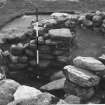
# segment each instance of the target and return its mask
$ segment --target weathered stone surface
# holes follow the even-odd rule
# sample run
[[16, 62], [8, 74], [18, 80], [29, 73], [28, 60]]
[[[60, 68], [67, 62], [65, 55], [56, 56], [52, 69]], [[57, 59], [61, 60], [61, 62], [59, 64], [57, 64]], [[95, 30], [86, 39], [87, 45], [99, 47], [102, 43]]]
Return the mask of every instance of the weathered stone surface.
[[16, 90], [16, 89], [21, 85], [13, 80], [8, 79], [0, 81], [0, 105], [6, 105], [10, 102], [13, 101], [14, 98], [13, 95]]
[[81, 101], [80, 97], [73, 95], [70, 95], [66, 96], [65, 100], [64, 98], [65, 102], [67, 102], [69, 104], [80, 104], [81, 102]]
[[14, 99], [17, 100], [27, 99], [30, 98], [35, 97], [40, 94], [41, 94], [41, 91], [35, 88], [23, 85], [19, 87], [18, 88], [14, 94]]
[[9, 105], [53, 105], [51, 104], [56, 105], [66, 104], [67, 105], [67, 103], [63, 100], [58, 98], [51, 94], [47, 93], [43, 93], [34, 98], [25, 99], [21, 100], [17, 100], [8, 104]]
[[64, 89], [65, 93], [70, 95], [74, 95], [80, 97], [81, 100], [85, 100], [89, 99], [94, 95], [95, 91], [93, 87], [89, 88], [87, 88], [81, 87], [67, 80], [65, 82]]
[[58, 21], [64, 21], [68, 19], [69, 18], [69, 14], [65, 13], [53, 13], [52, 12], [51, 17], [57, 20]]
[[71, 31], [70, 33], [70, 29], [66, 28], [63, 28], [59, 29], [52, 29], [48, 31], [50, 32], [48, 32], [51, 37], [60, 37], [63, 38], [61, 37], [68, 38], [72, 38], [73, 37]]
[[78, 67], [85, 68], [83, 69], [88, 69], [92, 71], [101, 71], [105, 70], [105, 65], [100, 61], [92, 57], [83, 57], [80, 56], [76, 57], [73, 61], [74, 65]]
[[46, 91], [56, 90], [63, 89], [64, 88], [64, 84], [66, 79], [65, 78], [59, 79], [51, 82], [39, 88], [42, 90], [48, 90]]
[[74, 83], [80, 85], [78, 86], [86, 87], [90, 87], [95, 86], [99, 84], [100, 78], [99, 77], [95, 75], [90, 72], [89, 72], [86, 70], [79, 68], [69, 65], [67, 66], [65, 66], [64, 69], [64, 73], [67, 79], [68, 80], [69, 80]]

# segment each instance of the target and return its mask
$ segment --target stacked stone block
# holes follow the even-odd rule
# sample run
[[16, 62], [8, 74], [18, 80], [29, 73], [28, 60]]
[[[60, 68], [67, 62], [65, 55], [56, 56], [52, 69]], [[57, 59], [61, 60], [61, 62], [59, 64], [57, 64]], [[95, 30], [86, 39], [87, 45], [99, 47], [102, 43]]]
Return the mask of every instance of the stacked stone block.
[[[84, 57], [78, 56], [80, 57], [76, 57], [73, 61], [73, 65], [74, 63], [73, 67], [72, 65], [65, 66], [63, 72], [64, 70], [64, 73], [66, 77], [66, 79], [64, 89], [66, 94], [74, 95], [80, 97], [81, 101], [85, 101], [85, 102], [90, 100], [91, 99], [95, 97], [99, 95], [97, 95], [97, 91], [103, 91], [100, 89], [104, 88], [104, 84], [102, 87], [100, 84], [103, 84], [102, 79], [103, 77], [99, 75], [100, 73], [105, 71], [105, 65], [100, 61], [92, 57]], [[98, 75], [97, 73], [98, 71]]]

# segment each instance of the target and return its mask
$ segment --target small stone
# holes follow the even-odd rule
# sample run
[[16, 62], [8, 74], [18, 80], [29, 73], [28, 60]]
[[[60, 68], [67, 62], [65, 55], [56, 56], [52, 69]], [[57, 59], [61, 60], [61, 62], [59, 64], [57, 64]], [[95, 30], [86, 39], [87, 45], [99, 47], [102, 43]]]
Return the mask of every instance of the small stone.
[[100, 81], [100, 78], [96, 75], [95, 75], [92, 73], [84, 69], [79, 68], [69, 65], [67, 66], [65, 66], [64, 69], [64, 73], [67, 79], [68, 80], [69, 80], [74, 83], [80, 86], [85, 87], [90, 87], [98, 85]]
[[71, 20], [67, 20], [65, 23], [65, 27], [70, 28], [75, 28], [77, 24], [76, 25], [76, 21]]
[[86, 16], [84, 15], [80, 15], [78, 19], [79, 24], [83, 24], [82, 23], [86, 18]]
[[89, 99], [94, 95], [95, 91], [93, 87], [89, 88], [85, 88], [77, 85], [73, 83], [68, 80], [65, 81], [64, 89], [65, 93], [70, 95], [74, 95], [80, 97], [81, 100], [88, 100]]
[[96, 15], [101, 15], [103, 13], [101, 11], [97, 10], [96, 13]]
[[88, 27], [92, 27], [93, 23], [93, 22], [89, 20], [85, 20], [82, 22], [84, 26], [88, 28]]
[[95, 22], [101, 22], [102, 20], [102, 16], [100, 15], [94, 15], [92, 20]]
[[79, 67], [93, 71], [96, 71], [94, 72], [99, 71], [104, 71], [105, 69], [105, 65], [100, 61], [92, 57], [83, 57], [80, 56], [76, 57], [73, 61], [74, 65], [78, 67]]
[[44, 44], [44, 40], [42, 36], [39, 36], [38, 39], [38, 44]]
[[42, 20], [42, 24], [45, 24], [43, 25], [49, 28], [53, 28], [55, 24], [56, 26], [57, 22], [56, 19], [50, 18], [48, 19], [46, 19]]
[[102, 16], [100, 15], [94, 15], [92, 21], [93, 19], [93, 25], [96, 27], [101, 25], [102, 23]]
[[36, 44], [36, 40], [32, 40], [31, 39], [30, 44], [35, 45]]
[[73, 95], [69, 95], [63, 100], [69, 104], [80, 104], [81, 100], [80, 97]]
[[23, 100], [21, 99], [27, 99], [31, 98], [36, 97], [43, 92], [41, 92], [41, 91], [35, 88], [24, 85], [21, 86], [20, 85], [14, 94], [14, 99], [17, 100], [21, 100], [19, 99]]
[[66, 79], [64, 78], [60, 78], [62, 79], [55, 80], [39, 88], [42, 90], [50, 91], [55, 90], [59, 90], [64, 88], [64, 84]]

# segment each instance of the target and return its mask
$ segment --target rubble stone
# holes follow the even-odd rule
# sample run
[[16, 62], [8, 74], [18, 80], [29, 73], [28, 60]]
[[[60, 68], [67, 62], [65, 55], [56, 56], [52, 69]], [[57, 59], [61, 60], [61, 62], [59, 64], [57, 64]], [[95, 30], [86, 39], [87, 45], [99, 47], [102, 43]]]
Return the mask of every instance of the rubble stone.
[[35, 97], [40, 94], [41, 94], [41, 91], [35, 88], [23, 85], [21, 87], [20, 85], [14, 94], [14, 99], [17, 100], [27, 99]]
[[64, 98], [65, 102], [67, 102], [69, 104], [80, 104], [81, 102], [81, 101], [80, 97], [73, 95], [70, 95], [66, 96], [65, 100]]
[[73, 83], [68, 80], [65, 81], [64, 89], [65, 93], [70, 95], [74, 95], [80, 97], [81, 100], [85, 100], [89, 99], [94, 95], [95, 91], [93, 87], [87, 88], [82, 87]]
[[6, 105], [10, 102], [14, 100], [13, 94], [14, 94], [16, 90], [20, 85], [20, 84], [15, 81], [10, 79], [8, 79], [0, 81], [0, 105]]
[[23, 105], [53, 105], [51, 104], [56, 105], [66, 104], [67, 105], [67, 104], [64, 100], [60, 99], [49, 93], [43, 93], [41, 94], [34, 98], [35, 97], [32, 98], [20, 100], [17, 100], [10, 103], [7, 105], [18, 105], [16, 104]]

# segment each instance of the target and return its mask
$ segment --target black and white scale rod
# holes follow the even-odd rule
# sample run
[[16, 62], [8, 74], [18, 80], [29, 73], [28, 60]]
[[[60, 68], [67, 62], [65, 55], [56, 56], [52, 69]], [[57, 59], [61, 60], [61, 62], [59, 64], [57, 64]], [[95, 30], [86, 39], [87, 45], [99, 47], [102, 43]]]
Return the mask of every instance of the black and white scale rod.
[[38, 20], [38, 8], [36, 8], [36, 22], [34, 26], [34, 30], [36, 30], [36, 33], [37, 45], [36, 58], [37, 58], [36, 61], [37, 59], [37, 64], [39, 64], [39, 55], [38, 42], [39, 33]]

